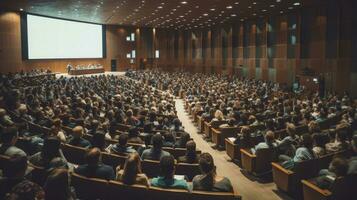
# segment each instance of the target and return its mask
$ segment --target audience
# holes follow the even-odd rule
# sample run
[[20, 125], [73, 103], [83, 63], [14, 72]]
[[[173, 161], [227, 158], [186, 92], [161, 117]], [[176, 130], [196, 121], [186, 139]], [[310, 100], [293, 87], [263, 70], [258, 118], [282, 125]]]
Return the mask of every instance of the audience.
[[7, 128], [2, 128], [0, 136], [1, 139], [0, 154], [3, 155], [10, 157], [12, 157], [16, 155], [23, 156], [27, 156], [25, 152], [14, 145], [16, 144], [18, 137], [18, 129], [15, 127], [9, 127]]
[[109, 152], [112, 153], [116, 154], [123, 155], [131, 153], [136, 152], [132, 147], [127, 145], [128, 139], [128, 135], [124, 133], [119, 136], [118, 143], [110, 146], [108, 148]]
[[72, 137], [69, 141], [68, 144], [80, 147], [87, 148], [91, 147], [91, 143], [87, 140], [83, 138], [84, 132], [84, 131], [82, 126], [77, 126], [72, 129]]

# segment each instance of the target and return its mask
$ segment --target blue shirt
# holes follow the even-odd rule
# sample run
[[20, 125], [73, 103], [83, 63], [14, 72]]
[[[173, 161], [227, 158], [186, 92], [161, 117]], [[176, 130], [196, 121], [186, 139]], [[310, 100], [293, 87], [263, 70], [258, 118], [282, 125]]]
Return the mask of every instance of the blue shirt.
[[189, 188], [187, 182], [184, 180], [179, 180], [174, 178], [170, 179], [165, 179], [164, 177], [158, 176], [160, 177], [154, 178], [151, 181], [151, 186], [163, 188], [180, 189], [184, 189], [188, 190]]

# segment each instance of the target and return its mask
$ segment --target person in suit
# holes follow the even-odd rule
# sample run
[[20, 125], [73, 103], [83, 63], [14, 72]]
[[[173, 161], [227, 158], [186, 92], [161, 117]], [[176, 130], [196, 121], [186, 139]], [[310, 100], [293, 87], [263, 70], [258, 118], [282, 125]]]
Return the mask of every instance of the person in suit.
[[75, 173], [84, 176], [91, 178], [97, 178], [109, 180], [113, 180], [115, 177], [115, 173], [112, 167], [104, 164], [101, 161], [101, 153], [99, 149], [97, 148], [93, 148], [89, 150], [88, 151], [85, 157], [86, 159], [86, 164], [78, 166], [79, 167], [75, 169]]
[[186, 181], [182, 179], [178, 179], [174, 177], [175, 173], [175, 160], [173, 156], [169, 155], [167, 156], [163, 156], [160, 160], [160, 165], [161, 175], [158, 177], [152, 179], [151, 181], [151, 185], [157, 187], [175, 189], [184, 189], [189, 190], [189, 187]]
[[87, 140], [83, 138], [84, 131], [82, 126], [77, 126], [72, 129], [72, 135], [73, 137], [69, 140], [68, 144], [76, 146], [85, 148], [89, 148], [91, 147], [91, 143]]
[[177, 161], [183, 163], [187, 163], [191, 164], [198, 163], [198, 157], [196, 153], [196, 143], [192, 140], [188, 142], [187, 141], [186, 148], [186, 154], [184, 156], [180, 156]]
[[148, 160], [159, 160], [163, 157], [165, 156], [169, 156], [171, 154], [163, 150], [162, 149], [163, 143], [163, 139], [161, 135], [159, 134], [155, 134], [152, 138], [152, 148], [144, 150], [141, 156], [142, 161], [143, 160], [147, 159]]
[[126, 160], [125, 164], [123, 169], [119, 169], [117, 173], [117, 180], [123, 182], [124, 184], [131, 185], [136, 184], [143, 185], [149, 187], [150, 185], [148, 178], [144, 173], [142, 173], [140, 156], [136, 151], [135, 153], [131, 153]]
[[202, 174], [200, 175], [196, 175], [193, 179], [193, 190], [209, 191], [220, 192], [233, 192], [233, 188], [231, 183], [229, 179], [225, 177], [218, 176], [216, 170], [216, 166], [214, 165], [214, 161], [212, 156], [208, 153], [204, 153], [200, 156], [199, 161], [199, 163]]

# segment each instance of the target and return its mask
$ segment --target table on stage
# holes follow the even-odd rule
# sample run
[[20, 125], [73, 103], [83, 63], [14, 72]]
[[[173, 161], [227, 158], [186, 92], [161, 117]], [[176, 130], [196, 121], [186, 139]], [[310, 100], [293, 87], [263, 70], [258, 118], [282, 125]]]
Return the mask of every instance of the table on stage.
[[70, 70], [69, 75], [83, 75], [88, 74], [103, 73], [105, 72], [104, 68], [94, 68], [92, 69], [74, 69]]

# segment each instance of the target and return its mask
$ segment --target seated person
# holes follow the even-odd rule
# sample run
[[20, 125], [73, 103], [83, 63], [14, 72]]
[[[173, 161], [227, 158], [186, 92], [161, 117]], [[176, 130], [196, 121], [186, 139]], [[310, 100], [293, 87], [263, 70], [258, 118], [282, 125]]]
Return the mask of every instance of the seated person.
[[268, 131], [265, 136], [265, 142], [262, 142], [258, 144], [253, 148], [252, 147], [251, 151], [254, 155], [258, 150], [263, 149], [268, 149], [272, 148], [273, 149], [277, 147], [277, 143], [276, 145], [275, 140], [274, 132], [270, 131]]
[[295, 151], [299, 141], [299, 137], [296, 134], [296, 130], [295, 125], [291, 123], [287, 123], [286, 127], [286, 131], [288, 134], [288, 136], [284, 137], [282, 140], [277, 142], [278, 143], [278, 147], [281, 152], [286, 155], [293, 155]]
[[106, 151], [106, 149], [107, 145], [106, 147], [105, 135], [104, 131], [100, 130], [97, 130], [93, 135], [92, 139], [91, 140], [91, 145], [92, 147], [96, 147], [100, 149], [102, 151]]
[[335, 180], [345, 178], [343, 177], [347, 176], [348, 168], [348, 162], [346, 159], [339, 157], [337, 157], [333, 159], [329, 166], [328, 173], [324, 174], [324, 172], [319, 173], [323, 176], [316, 178], [316, 183], [319, 187], [323, 189], [327, 189], [332, 190], [333, 185], [335, 181]]
[[173, 148], [175, 145], [175, 137], [173, 133], [171, 132], [167, 132], [163, 135], [164, 137], [163, 147], [169, 147]]
[[139, 136], [139, 130], [136, 128], [130, 128], [128, 132], [128, 141], [129, 143], [142, 144], [144, 143], [142, 139]]
[[90, 148], [91, 147], [91, 143], [87, 140], [83, 138], [82, 138], [84, 134], [84, 131], [82, 126], [77, 126], [72, 129], [72, 137], [69, 141], [68, 144], [75, 146], [86, 148]]
[[350, 148], [350, 145], [348, 141], [348, 133], [347, 129], [348, 129], [345, 124], [341, 124], [336, 126], [336, 137], [334, 141], [330, 141], [332, 142], [326, 144], [326, 148], [327, 152], [336, 152], [340, 151], [347, 150]]
[[313, 151], [316, 157], [320, 158], [321, 157], [326, 154], [325, 144], [326, 144], [325, 140], [323, 135], [319, 134], [314, 134], [312, 135], [313, 141]]
[[129, 155], [124, 165], [124, 168], [119, 170], [117, 173], [117, 180], [123, 182], [124, 184], [131, 185], [136, 184], [143, 185], [148, 187], [150, 186], [149, 181], [147, 177], [143, 172], [142, 174], [140, 155], [136, 152], [129, 154]]
[[7, 128], [2, 128], [2, 132], [0, 136], [2, 144], [0, 146], [0, 154], [10, 157], [12, 157], [16, 155], [25, 156], [27, 156], [25, 152], [17, 147], [15, 145], [17, 141], [18, 137], [18, 129], [15, 127], [9, 127]]
[[29, 162], [36, 166], [47, 168], [49, 164], [52, 160], [53, 159], [57, 157], [61, 157], [66, 163], [66, 160], [60, 148], [60, 144], [61, 144], [60, 140], [56, 137], [49, 137], [44, 140], [44, 144], [41, 151], [33, 155], [29, 158]]
[[14, 123], [11, 118], [12, 117], [8, 116], [6, 110], [2, 108], [0, 108], [0, 125], [3, 127], [10, 127], [14, 125]]
[[312, 149], [313, 147], [312, 136], [309, 134], [303, 134], [302, 137], [301, 146], [296, 150], [295, 155], [292, 159], [291, 157], [284, 155], [280, 155], [278, 159], [283, 161], [282, 166], [286, 168], [287, 169], [293, 169], [295, 163], [302, 162], [308, 160], [314, 159], [316, 157], [315, 156]]
[[186, 148], [186, 154], [184, 156], [180, 156], [177, 161], [183, 163], [187, 163], [191, 164], [198, 163], [198, 157], [196, 153], [196, 143], [192, 140], [188, 142], [187, 141]]
[[157, 187], [175, 189], [184, 189], [189, 190], [189, 186], [185, 180], [181, 180], [174, 177], [175, 173], [175, 160], [173, 156], [169, 155], [167, 156], [163, 156], [160, 160], [160, 164], [161, 176], [152, 179], [151, 181], [151, 185]]
[[62, 169], [55, 169], [51, 171], [50, 172], [48, 176], [44, 185], [45, 197], [45, 199], [49, 199], [60, 200], [60, 199], [65, 200], [75, 200], [76, 198], [75, 192], [73, 187], [70, 186], [70, 180], [68, 170], [66, 169], [60, 168]]
[[147, 159], [148, 160], [161, 160], [162, 157], [171, 155], [167, 152], [163, 150], [162, 151], [163, 140], [161, 135], [159, 134], [154, 134], [156, 135], [152, 136], [152, 144], [153, 146], [149, 149], [144, 150], [141, 156], [142, 161], [143, 160]]
[[25, 178], [25, 173], [28, 165], [26, 156], [23, 156], [18, 154], [11, 157], [10, 158], [3, 170], [3, 177], [0, 178], [0, 199], [5, 199], [5, 195], [11, 191], [13, 187], [21, 183], [25, 183], [30, 182], [31, 184], [35, 184]]
[[76, 173], [80, 175], [85, 176], [89, 178], [97, 178], [109, 180], [113, 180], [115, 178], [115, 174], [113, 168], [110, 166], [101, 163], [101, 153], [99, 149], [97, 148], [93, 148], [88, 150], [85, 157], [86, 157], [86, 164], [78, 166], [75, 170], [75, 174]]
[[238, 145], [239, 147], [239, 149], [243, 149], [251, 147], [251, 142], [252, 140], [250, 132], [251, 132], [249, 126], [243, 126], [239, 134], [237, 134], [237, 138], [234, 140], [234, 144]]
[[179, 138], [177, 142], [176, 140], [175, 147], [178, 148], [185, 148], [188, 141], [191, 139], [189, 134], [185, 132], [182, 132], [180, 138]]
[[113, 145], [111, 145], [106, 149], [108, 149], [110, 153], [119, 154], [127, 154], [131, 153], [136, 152], [132, 147], [127, 145], [128, 139], [128, 135], [124, 133], [119, 136], [118, 143]]
[[208, 153], [203, 153], [200, 157], [199, 159], [199, 163], [202, 174], [203, 175], [196, 175], [193, 179], [193, 190], [213, 191], [214, 192], [233, 192], [233, 188], [231, 183], [229, 179], [225, 177], [218, 176], [216, 172], [216, 166], [214, 165], [214, 161], [212, 156]]

